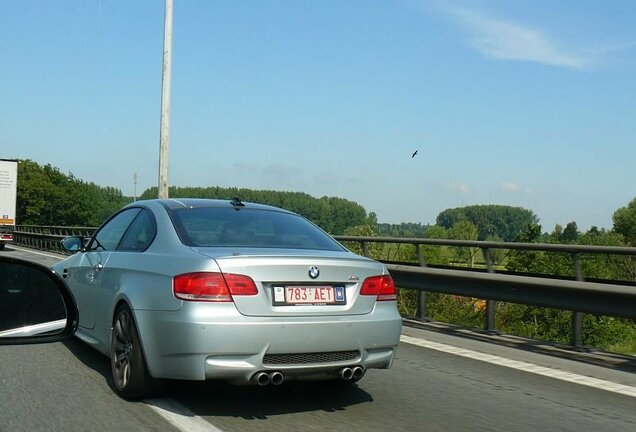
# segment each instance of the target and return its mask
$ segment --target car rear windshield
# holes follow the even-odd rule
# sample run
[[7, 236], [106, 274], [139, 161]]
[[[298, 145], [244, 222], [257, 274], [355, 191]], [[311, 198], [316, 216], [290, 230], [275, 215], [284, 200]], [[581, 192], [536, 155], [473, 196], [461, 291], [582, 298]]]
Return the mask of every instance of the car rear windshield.
[[237, 211], [232, 208], [203, 207], [199, 208], [186, 208], [170, 210], [171, 217], [176, 230], [182, 242], [188, 246], [203, 247], [229, 247], [311, 249], [337, 251], [344, 251], [343, 247], [327, 234], [302, 217], [292, 214], [269, 210], [244, 208]]

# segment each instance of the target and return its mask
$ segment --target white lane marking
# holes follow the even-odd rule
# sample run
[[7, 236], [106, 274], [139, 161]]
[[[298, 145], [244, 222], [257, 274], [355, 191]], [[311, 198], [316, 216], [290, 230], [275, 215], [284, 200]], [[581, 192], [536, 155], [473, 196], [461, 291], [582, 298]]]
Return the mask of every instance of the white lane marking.
[[474, 351], [404, 335], [401, 335], [402, 342], [481, 361], [493, 364], [536, 374], [560, 380], [583, 385], [624, 395], [632, 397], [636, 397], [636, 387], [616, 383], [560, 370], [553, 369], [529, 363]]
[[42, 256], [50, 258], [55, 258], [61, 260], [65, 258], [67, 256], [61, 255], [55, 255], [50, 253], [46, 253], [32, 250], [32, 249], [25, 248], [13, 245], [9, 246], [11, 247], [22, 252], [28, 252], [33, 254]]
[[155, 399], [147, 399], [142, 401], [148, 406], [156, 412], [168, 422], [179, 430], [185, 432], [222, 432], [222, 430], [198, 416], [191, 411], [174, 400], [169, 398], [159, 398]]

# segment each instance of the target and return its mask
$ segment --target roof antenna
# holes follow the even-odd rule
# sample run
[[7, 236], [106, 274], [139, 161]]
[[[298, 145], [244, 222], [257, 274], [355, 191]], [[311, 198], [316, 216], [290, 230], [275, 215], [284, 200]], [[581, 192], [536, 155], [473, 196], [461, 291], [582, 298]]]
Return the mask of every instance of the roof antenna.
[[230, 202], [231, 205], [237, 210], [238, 210], [243, 207], [245, 207], [245, 205], [241, 200], [239, 197], [234, 197]]

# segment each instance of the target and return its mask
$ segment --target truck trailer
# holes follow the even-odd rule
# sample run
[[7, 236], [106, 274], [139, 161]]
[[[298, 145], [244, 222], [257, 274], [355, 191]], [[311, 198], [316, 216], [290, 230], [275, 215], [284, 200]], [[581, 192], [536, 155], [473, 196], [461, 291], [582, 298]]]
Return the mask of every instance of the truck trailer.
[[16, 221], [17, 180], [17, 171], [18, 161], [10, 159], [0, 159], [0, 250], [4, 249], [6, 243], [13, 241], [13, 233], [15, 229]]

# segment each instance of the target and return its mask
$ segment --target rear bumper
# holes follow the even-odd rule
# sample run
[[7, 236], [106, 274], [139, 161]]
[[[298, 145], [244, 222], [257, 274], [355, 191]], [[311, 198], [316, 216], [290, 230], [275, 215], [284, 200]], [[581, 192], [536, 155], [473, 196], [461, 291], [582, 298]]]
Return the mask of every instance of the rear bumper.
[[[166, 312], [138, 310], [134, 311], [138, 325], [149, 370], [153, 377], [193, 380], [224, 379], [239, 382], [249, 382], [258, 371], [281, 371], [287, 378], [316, 378], [320, 376], [335, 376], [342, 367], [359, 365], [366, 369], [375, 368], [390, 368], [399, 340], [401, 329], [401, 318], [397, 312], [394, 302], [378, 302], [371, 313], [363, 315], [313, 317], [248, 317], [240, 314], [233, 304], [208, 304], [184, 302], [184, 307], [178, 311]], [[285, 361], [285, 356], [273, 363], [264, 360], [266, 354], [308, 354], [300, 365], [296, 360]], [[322, 357], [316, 361], [312, 361], [312, 353], [339, 353], [357, 351], [358, 355], [341, 359], [339, 355]]]

